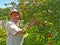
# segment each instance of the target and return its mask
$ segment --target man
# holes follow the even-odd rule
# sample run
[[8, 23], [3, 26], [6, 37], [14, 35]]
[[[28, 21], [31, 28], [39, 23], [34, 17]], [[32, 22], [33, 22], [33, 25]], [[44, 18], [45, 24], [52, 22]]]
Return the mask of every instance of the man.
[[6, 45], [22, 45], [23, 43], [23, 36], [24, 30], [19, 28], [18, 27], [18, 20], [19, 16], [21, 16], [19, 12], [15, 9], [13, 9], [10, 15], [11, 20], [6, 23], [6, 27], [7, 33]]

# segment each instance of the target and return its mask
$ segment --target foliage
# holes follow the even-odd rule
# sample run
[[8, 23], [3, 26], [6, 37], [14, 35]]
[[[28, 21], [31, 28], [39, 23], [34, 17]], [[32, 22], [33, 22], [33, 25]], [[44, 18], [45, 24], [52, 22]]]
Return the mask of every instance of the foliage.
[[0, 8], [1, 9], [0, 12], [0, 20], [8, 20], [10, 12], [10, 8], [7, 7], [7, 8], [2, 9], [4, 8]]
[[0, 45], [6, 45], [6, 32], [5, 28], [0, 28]]
[[[60, 26], [59, 20], [60, 22], [60, 15], [59, 17], [60, 13], [60, 8], [59, 10], [60, 6], [60, 1], [58, 0], [48, 0], [50, 1], [46, 0], [22, 0], [24, 1], [20, 0], [19, 0], [20, 4], [19, 2], [18, 8], [21, 13], [22, 11], [22, 20], [24, 20], [24, 24], [28, 23], [34, 20], [40, 21], [38, 22], [40, 23], [36, 26], [35, 24], [32, 28], [31, 26], [31, 29], [26, 29], [29, 31], [25, 31], [28, 33], [28, 37], [26, 37], [24, 45], [58, 45], [60, 44], [59, 41], [60, 42], [58, 34], [59, 36], [60, 32], [60, 28], [59, 24]], [[58, 44], [58, 43], [59, 43], [59, 44]]]

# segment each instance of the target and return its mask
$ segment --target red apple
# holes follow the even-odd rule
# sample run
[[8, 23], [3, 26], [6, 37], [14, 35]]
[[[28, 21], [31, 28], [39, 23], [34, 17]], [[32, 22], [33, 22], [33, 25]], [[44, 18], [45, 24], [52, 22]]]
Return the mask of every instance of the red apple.
[[50, 32], [49, 34], [48, 32], [48, 38], [52, 37], [51, 36]]

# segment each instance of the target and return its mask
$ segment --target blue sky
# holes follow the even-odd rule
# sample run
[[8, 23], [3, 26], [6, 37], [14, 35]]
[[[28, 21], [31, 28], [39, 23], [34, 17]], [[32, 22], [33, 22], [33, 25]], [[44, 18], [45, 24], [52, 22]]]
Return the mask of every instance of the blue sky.
[[14, 2], [18, 1], [16, 0], [0, 0], [0, 8], [3, 8], [8, 7], [3, 4], [8, 3], [15, 1]]

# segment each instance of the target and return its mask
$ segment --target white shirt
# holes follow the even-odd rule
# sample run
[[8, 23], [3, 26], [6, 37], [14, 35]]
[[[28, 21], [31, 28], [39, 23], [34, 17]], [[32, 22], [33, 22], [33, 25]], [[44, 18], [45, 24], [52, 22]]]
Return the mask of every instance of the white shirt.
[[6, 44], [9, 45], [22, 45], [23, 43], [23, 34], [17, 35], [19, 34], [15, 34], [20, 30], [22, 29], [18, 28], [18, 27], [11, 19], [10, 21], [6, 23], [7, 36]]

